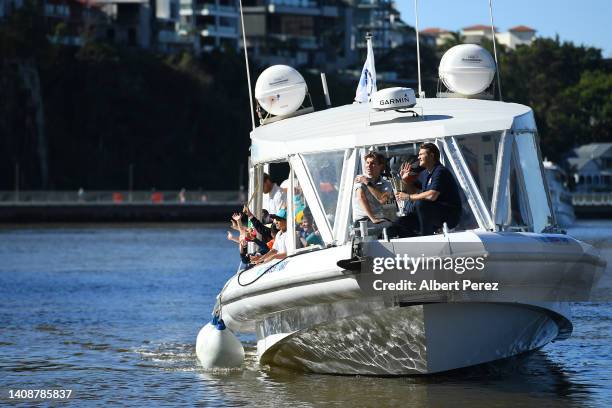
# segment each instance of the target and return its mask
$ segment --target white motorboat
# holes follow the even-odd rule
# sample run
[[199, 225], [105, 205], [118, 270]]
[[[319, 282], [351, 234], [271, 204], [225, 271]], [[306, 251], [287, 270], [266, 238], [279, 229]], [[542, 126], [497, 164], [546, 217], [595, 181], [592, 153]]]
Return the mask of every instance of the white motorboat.
[[[268, 169], [288, 168], [287, 213], [297, 215], [306, 210], [312, 217], [322, 242], [301, 248], [294, 233], [298, 230], [296, 217], [288, 217], [288, 257], [252, 267], [230, 278], [218, 296], [215, 311], [232, 331], [256, 333], [259, 362], [319, 373], [385, 375], [398, 375], [435, 373], [502, 359], [542, 347], [552, 341], [566, 339], [573, 330], [568, 300], [572, 300], [568, 288], [581, 291], [577, 296], [586, 297], [606, 265], [591, 246], [559, 232], [544, 179], [533, 112], [529, 107], [517, 104], [461, 97], [421, 98], [403, 108], [380, 110], [376, 103], [353, 104], [315, 112], [304, 110], [262, 121], [251, 133], [250, 187], [256, 214], [261, 212], [263, 172]], [[440, 149], [442, 163], [451, 170], [462, 192], [463, 212], [459, 225], [430, 236], [379, 239], [352, 226], [351, 210], [354, 177], [361, 172], [363, 156], [372, 149], [385, 155], [394, 171], [401, 162], [417, 152], [422, 142], [434, 142]], [[509, 289], [502, 293], [427, 289], [417, 292], [383, 290], [377, 291], [368, 286], [379, 277], [366, 262], [378, 256], [428, 256], [442, 253], [457, 257], [463, 252], [487, 256], [487, 268], [479, 275], [463, 275], [478, 282], [493, 281]], [[292, 91], [303, 86], [292, 72], [286, 80], [275, 82]], [[282, 90], [266, 93], [282, 100]]]
[[545, 176], [547, 182], [553, 208], [558, 224], [563, 227], [568, 227], [572, 225], [576, 219], [572, 202], [572, 197], [566, 186], [567, 180], [567, 175], [564, 170], [554, 163], [545, 159], [543, 163]]

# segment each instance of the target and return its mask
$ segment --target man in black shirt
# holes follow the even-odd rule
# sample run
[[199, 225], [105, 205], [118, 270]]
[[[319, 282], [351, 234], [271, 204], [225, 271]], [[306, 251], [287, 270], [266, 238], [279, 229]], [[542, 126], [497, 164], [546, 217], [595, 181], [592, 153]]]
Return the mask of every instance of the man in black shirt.
[[410, 169], [407, 165], [403, 166], [400, 175], [406, 186], [407, 193], [400, 192], [396, 193], [397, 200], [411, 201], [412, 205], [405, 205], [406, 209], [413, 208], [411, 212], [399, 218], [390, 228], [389, 235], [402, 237], [418, 235], [431, 235], [446, 222], [448, 228], [454, 228], [458, 223], [461, 212], [461, 201], [457, 185], [453, 176], [440, 162], [440, 151], [434, 143], [424, 143], [419, 150], [419, 164], [424, 170], [419, 174], [418, 179], [411, 182], [407, 180]]

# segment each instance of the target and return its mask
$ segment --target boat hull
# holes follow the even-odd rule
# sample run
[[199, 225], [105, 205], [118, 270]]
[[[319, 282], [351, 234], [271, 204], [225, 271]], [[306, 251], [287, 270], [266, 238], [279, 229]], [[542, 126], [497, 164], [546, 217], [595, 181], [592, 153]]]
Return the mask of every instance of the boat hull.
[[[438, 254], [441, 249], [461, 255], [480, 250], [487, 253], [487, 267], [482, 274], [468, 273], [452, 279], [470, 279], [480, 282], [498, 282], [503, 291], [466, 291], [430, 290], [411, 292], [371, 290], [374, 281], [382, 278], [366, 267], [348, 271], [338, 266], [338, 261], [352, 257], [350, 245], [296, 255], [271, 266], [257, 266], [230, 279], [219, 296], [217, 307], [222, 309], [223, 318], [230, 329], [242, 332], [255, 332], [260, 363], [319, 373], [375, 375], [403, 375], [436, 373], [498, 360], [539, 348], [551, 341], [567, 339], [573, 330], [568, 301], [576, 299], [573, 295], [587, 296], [605, 264], [589, 246], [566, 236], [555, 234], [461, 232], [431, 237], [425, 248], [415, 239], [370, 242], [363, 249], [368, 257], [412, 254]], [[391, 281], [394, 272], [388, 270], [382, 276]], [[406, 278], [410, 275], [400, 271], [400, 277]]]
[[[435, 303], [392, 308], [364, 313], [346, 318], [335, 319], [291, 333], [267, 333], [269, 337], [258, 340], [258, 351], [261, 363], [282, 366], [297, 370], [329, 374], [392, 375], [408, 375], [431, 374], [493, 361], [520, 354], [543, 346], [559, 336], [559, 326], [555, 318], [545, 309], [512, 304], [466, 304]], [[258, 335], [264, 334], [263, 330], [258, 330]]]

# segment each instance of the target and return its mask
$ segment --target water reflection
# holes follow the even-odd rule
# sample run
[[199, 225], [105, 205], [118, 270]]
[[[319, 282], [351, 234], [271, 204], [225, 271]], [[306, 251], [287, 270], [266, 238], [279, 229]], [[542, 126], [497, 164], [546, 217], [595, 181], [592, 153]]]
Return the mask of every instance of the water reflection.
[[393, 407], [407, 405], [417, 407], [490, 407], [494, 404], [502, 406], [539, 406], [582, 407], [592, 405], [590, 389], [595, 385], [575, 382], [562, 366], [551, 361], [543, 350], [499, 362], [455, 371], [440, 375], [399, 377], [338, 376], [300, 373], [276, 367], [257, 367], [254, 361], [254, 350], [250, 349], [250, 360], [242, 372], [211, 373], [200, 370], [199, 378], [218, 393], [222, 394], [225, 401], [238, 404], [248, 401], [258, 406], [275, 406], [279, 404], [295, 406], [316, 406], [321, 405]]

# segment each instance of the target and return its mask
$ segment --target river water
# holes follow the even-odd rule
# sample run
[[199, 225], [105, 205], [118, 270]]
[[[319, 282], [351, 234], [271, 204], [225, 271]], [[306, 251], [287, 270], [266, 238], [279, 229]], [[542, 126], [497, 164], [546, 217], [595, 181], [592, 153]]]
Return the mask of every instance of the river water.
[[[160, 406], [188, 405], [211, 406], [386, 406], [445, 407], [548, 406], [602, 407], [612, 406], [612, 303], [580, 303], [574, 305], [574, 334], [569, 340], [557, 342], [524, 357], [436, 376], [388, 378], [304, 374], [256, 365], [253, 336], [242, 336], [247, 355], [245, 369], [236, 372], [208, 373], [198, 366], [194, 345], [197, 332], [209, 318], [216, 294], [235, 270], [238, 260], [235, 245], [225, 239], [225, 229], [204, 225], [135, 225], [113, 226], [88, 225], [84, 226], [53, 226], [1, 227], [0, 232], [0, 405], [19, 403], [8, 396], [11, 389], [71, 389], [72, 396], [65, 404], [83, 406], [93, 405]], [[602, 248], [611, 262], [612, 221], [581, 222], [569, 232]]]

